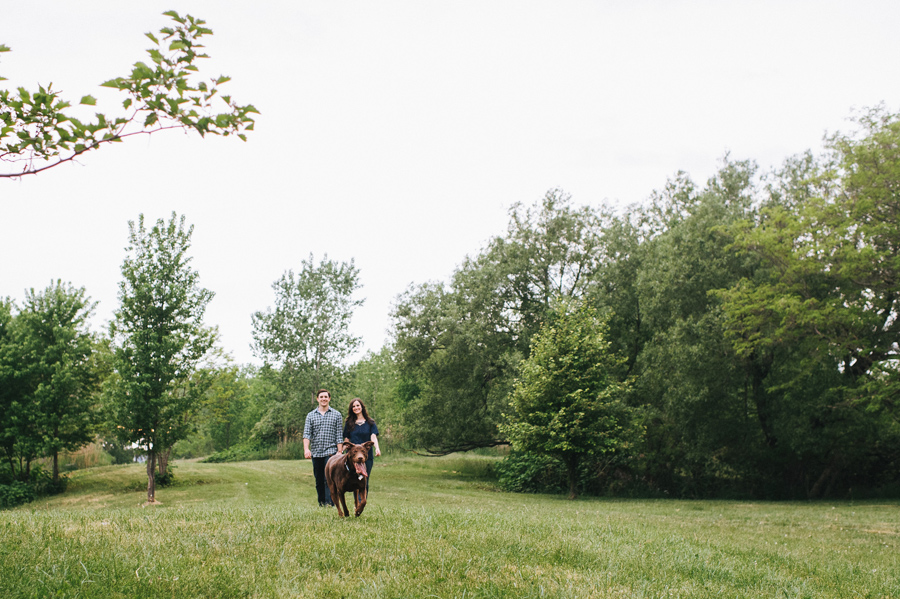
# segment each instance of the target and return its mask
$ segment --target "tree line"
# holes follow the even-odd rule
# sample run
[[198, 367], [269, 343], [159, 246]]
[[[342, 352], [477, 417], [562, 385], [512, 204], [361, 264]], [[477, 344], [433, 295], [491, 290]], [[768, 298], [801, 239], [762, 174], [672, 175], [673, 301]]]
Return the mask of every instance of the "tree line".
[[768, 173], [752, 162], [726, 159], [702, 187], [680, 172], [645, 202], [617, 213], [610, 207], [575, 207], [564, 191], [552, 190], [535, 206], [513, 205], [507, 232], [461, 263], [448, 282], [410, 286], [394, 307], [394, 345], [404, 436], [435, 455], [512, 441], [513, 451], [500, 470], [508, 488], [700, 497], [721, 496], [814, 498], [897, 488], [900, 477], [900, 427], [898, 421], [898, 296], [900, 280], [900, 118], [879, 107], [857, 117], [853, 133], [828, 136], [823, 153], [794, 156]]
[[117, 447], [138, 446], [147, 454], [148, 500], [155, 500], [155, 477], [166, 479], [171, 456], [209, 456], [213, 461], [297, 456], [302, 423], [316, 389], [326, 385], [337, 398], [362, 397], [390, 445], [433, 455], [504, 445], [512, 448], [497, 467], [498, 482], [508, 490], [691, 497], [811, 498], [896, 492], [900, 479], [900, 424], [897, 406], [898, 299], [900, 227], [900, 117], [878, 107], [857, 117], [855, 132], [830, 135], [821, 154], [804, 153], [765, 173], [754, 162], [726, 159], [703, 186], [680, 172], [644, 203], [618, 211], [607, 205], [577, 206], [563, 190], [551, 190], [534, 205], [512, 205], [507, 230], [461, 262], [446, 282], [413, 284], [397, 297], [391, 314], [391, 343], [350, 363], [361, 341], [349, 331], [353, 312], [362, 302], [356, 264], [311, 257], [273, 283], [274, 305], [253, 314], [253, 351], [263, 366], [235, 366], [216, 345], [216, 331], [201, 322], [211, 296], [189, 265], [190, 227], [175, 215], [151, 227], [131, 222], [118, 309], [107, 335], [92, 334], [85, 325], [93, 307], [84, 291], [59, 282], [27, 294], [22, 306], [0, 301], [0, 436], [6, 482], [29, 480], [31, 464], [40, 457], [55, 458], [99, 435]]

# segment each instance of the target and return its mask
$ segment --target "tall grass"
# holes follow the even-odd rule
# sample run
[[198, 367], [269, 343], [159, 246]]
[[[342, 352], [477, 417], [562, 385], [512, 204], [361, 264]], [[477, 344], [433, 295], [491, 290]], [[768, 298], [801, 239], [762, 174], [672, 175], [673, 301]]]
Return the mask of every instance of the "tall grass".
[[[72, 452], [62, 451], [59, 453], [58, 460], [60, 471], [65, 472], [87, 468], [93, 468], [101, 466], [106, 466], [114, 464], [114, 457], [104, 450], [102, 446], [102, 442], [98, 440], [84, 446], [77, 450]], [[52, 463], [51, 458], [43, 458], [37, 461], [43, 467], [48, 470], [52, 467]]]
[[74, 472], [67, 494], [0, 514], [0, 597], [497, 597], [900, 597], [900, 502], [864, 503], [760, 503], [708, 501], [586, 499], [572, 502], [556, 496], [506, 494], [493, 490], [484, 476], [492, 458], [452, 456], [440, 459], [393, 456], [375, 461], [368, 507], [360, 518], [338, 519], [336, 509], [317, 508], [310, 462], [274, 461], [216, 464], [179, 462], [176, 486], [159, 491], [161, 506], [141, 508], [144, 492], [132, 488], [141, 478], [141, 465], [114, 466]]

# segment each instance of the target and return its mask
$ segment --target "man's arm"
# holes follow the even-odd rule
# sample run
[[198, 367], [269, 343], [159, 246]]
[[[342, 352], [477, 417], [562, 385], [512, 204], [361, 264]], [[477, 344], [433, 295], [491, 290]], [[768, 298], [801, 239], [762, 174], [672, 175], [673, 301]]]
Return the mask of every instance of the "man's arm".
[[310, 443], [310, 441], [307, 437], [303, 439], [304, 453], [304, 458], [307, 459], [311, 459], [312, 457], [311, 452], [309, 447]]
[[337, 425], [334, 432], [335, 438], [335, 442], [338, 454], [341, 454], [343, 451], [343, 429], [342, 425], [343, 423], [341, 414], [338, 412], [336, 412], [337, 421]]

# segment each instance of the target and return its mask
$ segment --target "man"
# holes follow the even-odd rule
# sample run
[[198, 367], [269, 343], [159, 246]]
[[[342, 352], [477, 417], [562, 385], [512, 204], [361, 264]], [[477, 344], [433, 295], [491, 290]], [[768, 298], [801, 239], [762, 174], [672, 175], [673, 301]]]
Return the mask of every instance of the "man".
[[329, 407], [331, 398], [328, 390], [322, 389], [317, 392], [317, 399], [318, 407], [307, 414], [303, 433], [304, 457], [312, 460], [319, 506], [334, 506], [331, 495], [325, 480], [325, 466], [329, 458], [336, 453], [342, 453], [342, 415], [336, 410]]

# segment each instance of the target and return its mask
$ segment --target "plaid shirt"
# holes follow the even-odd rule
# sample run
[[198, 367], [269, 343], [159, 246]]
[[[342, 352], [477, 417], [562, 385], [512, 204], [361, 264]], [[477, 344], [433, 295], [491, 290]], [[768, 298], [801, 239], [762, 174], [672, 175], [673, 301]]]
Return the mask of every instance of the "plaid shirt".
[[342, 432], [343, 422], [341, 413], [329, 406], [328, 410], [324, 415], [316, 408], [307, 414], [304, 428], [303, 439], [310, 439], [310, 449], [312, 456], [317, 458], [330, 456], [337, 452], [337, 445], [343, 442]]

